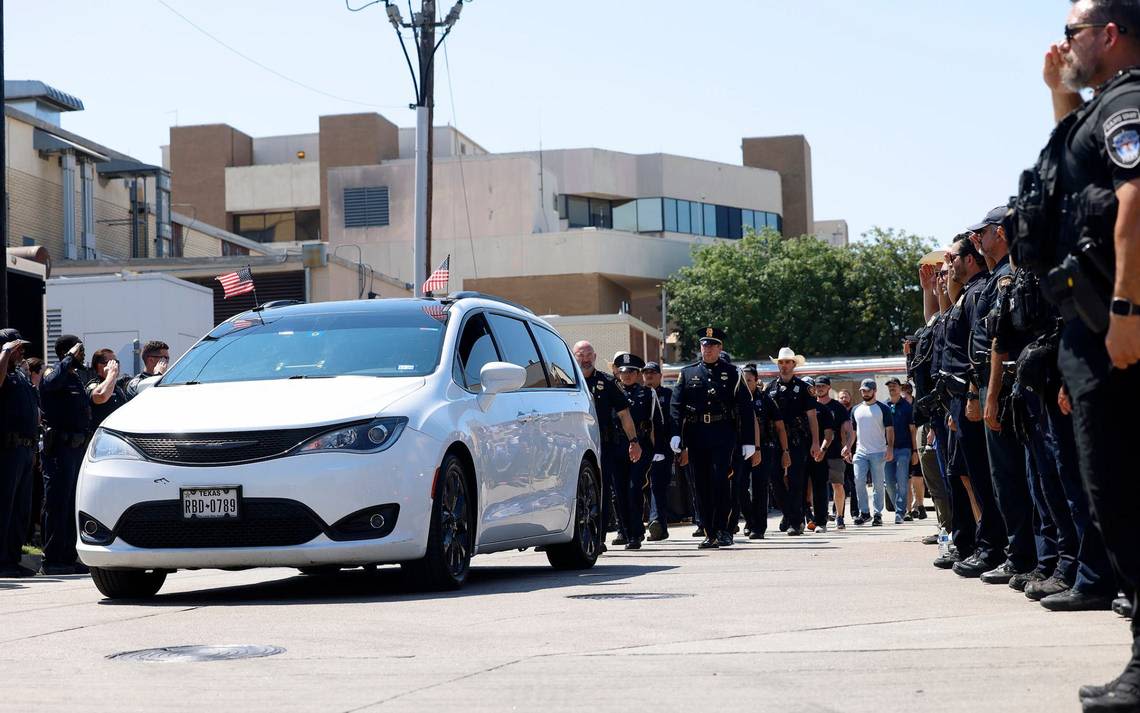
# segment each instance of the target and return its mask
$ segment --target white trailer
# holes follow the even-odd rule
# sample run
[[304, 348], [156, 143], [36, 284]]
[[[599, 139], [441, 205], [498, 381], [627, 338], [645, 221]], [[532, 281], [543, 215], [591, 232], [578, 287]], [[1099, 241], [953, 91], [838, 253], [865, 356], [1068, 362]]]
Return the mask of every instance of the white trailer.
[[[88, 358], [98, 349], [107, 348], [114, 350], [122, 365], [124, 374], [139, 373], [142, 369], [140, 349], [147, 341], [158, 339], [169, 344], [172, 363], [213, 327], [213, 292], [209, 289], [162, 273], [128, 274], [75, 277], [57, 277], [47, 280], [48, 351], [52, 352], [55, 338], [62, 334], [75, 334], [83, 340]], [[56, 356], [52, 353], [48, 356], [53, 364]]]

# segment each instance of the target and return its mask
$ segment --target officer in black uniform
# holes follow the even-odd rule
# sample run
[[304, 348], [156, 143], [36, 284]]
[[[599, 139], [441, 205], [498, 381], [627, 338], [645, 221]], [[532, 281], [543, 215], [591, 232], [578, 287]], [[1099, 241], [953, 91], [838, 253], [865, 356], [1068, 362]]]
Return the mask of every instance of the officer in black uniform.
[[[1013, 250], [1019, 265], [1041, 270], [1047, 294], [1058, 305], [1065, 320], [1057, 357], [1071, 404], [1082, 474], [1094, 516], [1121, 584], [1134, 598], [1140, 587], [1140, 548], [1136, 547], [1133, 505], [1140, 496], [1140, 480], [1135, 473], [1135, 405], [1140, 394], [1140, 196], [1140, 34], [1140, 6], [1133, 2], [1082, 0], [1072, 5], [1067, 22], [1065, 41], [1052, 47], [1046, 59], [1044, 77], [1053, 94], [1054, 116], [1060, 121], [1034, 172], [1023, 173], [1022, 187], [1034, 183], [1042, 190], [1021, 192], [1018, 200], [1019, 230], [1015, 245], [1023, 241], [1030, 251]], [[1085, 712], [1140, 710], [1140, 625], [1133, 605], [1133, 654], [1123, 673], [1108, 685], [1083, 687], [1080, 694]], [[1082, 106], [1078, 89], [1094, 87], [1094, 98]], [[1041, 196], [1040, 206], [1031, 206], [1034, 196]]]
[[[668, 493], [673, 467], [673, 458], [658, 459], [655, 457], [650, 467], [650, 501], [648, 533], [648, 541], [660, 541], [669, 538], [668, 527], [670, 514], [668, 508]], [[643, 384], [657, 395], [660, 411], [664, 416], [663, 433], [659, 442], [664, 449], [654, 452], [664, 452], [671, 436], [670, 421], [668, 414], [672, 390], [661, 385], [661, 367], [656, 361], [649, 361], [641, 370]]]
[[767, 385], [766, 392], [776, 404], [785, 426], [789, 451], [782, 458], [783, 478], [777, 478], [775, 484], [777, 491], [782, 491], [783, 513], [780, 528], [790, 536], [798, 536], [803, 534], [806, 473], [809, 459], [821, 459], [823, 452], [820, 447], [820, 434], [816, 414], [817, 402], [811, 387], [794, 374], [796, 366], [804, 364], [804, 358], [785, 346], [773, 361], [779, 366], [780, 375]]
[[666, 462], [667, 442], [665, 435], [665, 419], [655, 392], [641, 383], [640, 373], [645, 363], [639, 356], [624, 352], [615, 362], [621, 387], [630, 404], [629, 414], [635, 426], [642, 457], [633, 463], [627, 459], [620, 459], [614, 485], [617, 496], [616, 500], [624, 515], [627, 543], [624, 548], [631, 550], [640, 549], [645, 533], [643, 518], [646, 491], [649, 487], [649, 471], [652, 464]]
[[976, 312], [971, 328], [969, 356], [973, 381], [981, 408], [971, 420], [982, 420], [989, 412], [993, 426], [983, 429], [995, 498], [1004, 524], [1008, 543], [1006, 559], [994, 569], [980, 573], [981, 581], [991, 584], [1008, 584], [1014, 575], [1032, 572], [1038, 566], [1038, 558], [1054, 563], [1057, 556], [1056, 527], [1048, 511], [1042, 512], [1035, 518], [1026, 466], [1026, 452], [1010, 423], [1003, 429], [998, 422], [1009, 390], [1003, 387], [1001, 363], [992, 369], [993, 320], [1000, 304], [999, 290], [1013, 282], [1002, 222], [1009, 207], [1003, 205], [991, 209], [981, 222], [969, 228], [973, 247], [985, 257], [989, 271], [984, 287], [977, 293]]
[[[589, 341], [581, 341], [574, 344], [573, 353], [583, 373], [589, 391], [593, 395], [601, 442], [601, 475], [602, 479], [601, 498], [601, 521], [606, 528], [610, 520], [611, 501], [614, 495], [613, 482], [614, 475], [622, 460], [636, 461], [641, 458], [641, 451], [632, 419], [629, 413], [630, 403], [618, 386], [614, 377], [595, 368], [596, 353]], [[627, 544], [624, 535], [623, 513], [618, 512], [619, 535], [614, 544]], [[619, 440], [614, 419], [621, 423], [621, 434], [625, 436], [625, 441]], [[607, 549], [603, 537], [602, 550]]]
[[0, 329], [0, 578], [29, 576], [35, 573], [19, 565], [28, 528], [32, 497], [32, 472], [34, 451], [36, 444], [39, 416], [36, 394], [30, 380], [17, 366], [23, 357], [25, 345], [29, 344], [15, 328]]
[[[807, 384], [816, 401], [815, 405], [817, 425], [820, 436], [820, 446], [822, 453], [819, 457], [809, 457], [805, 471], [805, 494], [809, 494], [810, 505], [807, 509], [807, 529], [814, 532], [826, 533], [827, 528], [829, 505], [828, 495], [830, 478], [826, 454], [837, 438], [839, 427], [834, 420], [833, 412], [817, 400], [816, 396], [819, 392], [816, 381], [811, 377], [804, 377], [803, 381]], [[826, 388], [830, 390], [830, 384]]]
[[783, 473], [790, 461], [787, 432], [778, 407], [759, 381], [758, 369], [755, 364], [747, 364], [742, 371], [752, 400], [754, 413], [759, 427], [759, 463], [752, 466], [751, 481], [751, 522], [748, 539], [764, 539], [766, 534], [770, 484], [782, 479]]
[[100, 349], [93, 354], [91, 360], [91, 378], [86, 385], [86, 390], [91, 401], [91, 427], [92, 433], [112, 413], [127, 402], [130, 398], [125, 386], [119, 378], [120, 364], [112, 349]]
[[699, 548], [713, 548], [733, 545], [732, 534], [728, 531], [729, 523], [731, 488], [729, 477], [734, 452], [738, 446], [744, 458], [750, 458], [756, 450], [752, 431], [739, 429], [738, 423], [752, 418], [752, 404], [739, 369], [719, 358], [723, 348], [724, 331], [710, 325], [700, 332], [701, 359], [681, 370], [670, 404], [670, 415], [674, 432], [669, 444], [676, 454], [686, 448], [695, 483], [705, 536]]
[[[1006, 532], [993, 493], [993, 485], [986, 447], [984, 428], [980, 420], [981, 409], [970, 357], [972, 329], [974, 323], [979, 319], [978, 304], [987, 283], [988, 275], [983, 258], [966, 236], [953, 243], [947, 254], [947, 261], [956, 279], [963, 287], [960, 295], [946, 317], [941, 376], [950, 395], [949, 416], [951, 421], [950, 458], [951, 471], [955, 472], [955, 459], [963, 459], [973, 495], [981, 515], [976, 527], [972, 554], [965, 551], [967, 539], [955, 543], [963, 559], [953, 564], [953, 571], [963, 577], [978, 577], [984, 572], [994, 569], [1005, 561]], [[963, 519], [968, 508], [954, 507], [955, 516]]]
[[86, 573], [86, 568], [76, 562], [77, 517], [75, 511], [76, 482], [90, 430], [91, 416], [90, 402], [78, 371], [83, 361], [84, 353], [83, 344], [75, 335], [64, 335], [56, 340], [55, 351], [60, 363], [46, 371], [39, 387], [45, 424], [44, 497], [44, 557], [41, 568], [41, 574], [52, 575]]

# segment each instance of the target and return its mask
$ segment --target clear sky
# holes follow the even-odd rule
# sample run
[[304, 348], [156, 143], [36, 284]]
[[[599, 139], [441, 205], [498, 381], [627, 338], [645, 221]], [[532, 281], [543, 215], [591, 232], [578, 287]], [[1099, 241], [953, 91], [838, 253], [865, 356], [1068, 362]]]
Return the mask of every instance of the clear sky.
[[[1049, 43], [1062, 35], [1068, 0], [816, 0], [812, 2], [657, 0], [473, 0], [437, 58], [436, 124], [453, 123], [492, 152], [591, 146], [637, 153], [665, 152], [739, 164], [741, 137], [803, 133], [812, 146], [816, 219], [846, 218], [854, 236], [877, 224], [947, 240], [1014, 192], [1018, 173], [1033, 162], [1052, 125], [1049, 97], [1041, 79], [1041, 62]], [[63, 127], [145, 161], [157, 163], [172, 124], [228, 123], [253, 136], [317, 131], [318, 115], [376, 110], [401, 126], [413, 126], [411, 79], [381, 3], [354, 14], [339, 0], [7, 0], [5, 19], [5, 73], [8, 79], [38, 79], [84, 100], [86, 111], [64, 115]], [[220, 40], [277, 72], [340, 99], [307, 90], [241, 58], [187, 24], [163, 2]]]

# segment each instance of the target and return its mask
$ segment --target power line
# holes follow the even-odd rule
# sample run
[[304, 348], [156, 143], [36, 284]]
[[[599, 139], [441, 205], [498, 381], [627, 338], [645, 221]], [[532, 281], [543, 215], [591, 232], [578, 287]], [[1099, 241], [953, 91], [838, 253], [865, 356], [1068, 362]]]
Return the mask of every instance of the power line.
[[[478, 279], [478, 273], [476, 259], [476, 253], [474, 247], [468, 197], [466, 185], [462, 151], [456, 151], [461, 175], [461, 186], [463, 195], [467, 226], [469, 245], [471, 253], [474, 277]], [[449, 59], [447, 45], [443, 45], [445, 60], [445, 65], [452, 116], [453, 129], [457, 122], [452, 79], [451, 79]]]
[[248, 62], [286, 81], [306, 90], [338, 101], [372, 108], [387, 109], [403, 109], [407, 107], [398, 105], [379, 105], [347, 98], [330, 93], [290, 77], [242, 52], [212, 34], [181, 13], [163, 0], [156, 0], [156, 2], [205, 36], [229, 51]]

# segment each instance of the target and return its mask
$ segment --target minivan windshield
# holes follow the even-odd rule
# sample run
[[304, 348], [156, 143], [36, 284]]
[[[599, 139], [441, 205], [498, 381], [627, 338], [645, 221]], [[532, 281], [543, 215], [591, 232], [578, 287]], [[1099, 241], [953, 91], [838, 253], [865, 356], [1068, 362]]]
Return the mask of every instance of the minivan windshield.
[[292, 315], [254, 314], [222, 324], [190, 350], [163, 378], [160, 385], [171, 385], [299, 378], [320, 378], [352, 375], [382, 377], [423, 376], [434, 371], [439, 361], [447, 315], [435, 304], [412, 302], [384, 310]]

